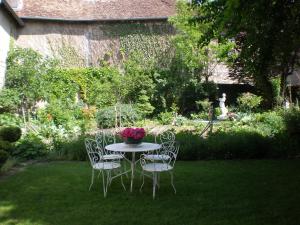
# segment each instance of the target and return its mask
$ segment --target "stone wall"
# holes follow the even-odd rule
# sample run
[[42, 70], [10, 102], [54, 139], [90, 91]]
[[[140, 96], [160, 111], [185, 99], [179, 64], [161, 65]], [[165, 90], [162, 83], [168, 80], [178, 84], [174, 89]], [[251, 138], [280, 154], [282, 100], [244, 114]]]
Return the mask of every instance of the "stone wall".
[[174, 29], [165, 21], [137, 22], [71, 22], [60, 22], [25, 20], [25, 27], [19, 29], [16, 44], [21, 47], [29, 47], [39, 52], [45, 56], [55, 57], [61, 59], [65, 66], [84, 66], [99, 65], [100, 60], [105, 60], [111, 63], [117, 64], [127, 55], [134, 50], [138, 50], [154, 57], [157, 51], [165, 52], [169, 47], [169, 36], [174, 34]]
[[11, 36], [15, 35], [16, 26], [15, 22], [11, 19], [10, 15], [7, 14], [6, 10], [1, 7], [0, 8], [0, 44], [1, 42], [0, 49], [0, 89], [4, 86], [5, 78], [6, 62], [7, 54], [9, 50]]

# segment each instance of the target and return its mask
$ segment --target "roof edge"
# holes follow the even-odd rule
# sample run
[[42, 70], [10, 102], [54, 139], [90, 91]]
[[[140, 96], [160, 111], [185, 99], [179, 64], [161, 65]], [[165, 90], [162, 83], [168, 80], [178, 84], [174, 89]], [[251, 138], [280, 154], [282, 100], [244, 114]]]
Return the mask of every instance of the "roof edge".
[[36, 17], [24, 16], [19, 17], [24, 20], [43, 20], [61, 22], [108, 22], [127, 21], [144, 21], [163, 20], [168, 20], [169, 17], [142, 17], [124, 18], [106, 19], [69, 19], [61, 18], [43, 17]]
[[0, 0], [0, 5], [3, 5], [4, 7], [13, 18], [15, 21], [19, 26], [23, 26], [25, 25], [21, 18], [19, 17], [11, 7], [7, 1], [5, 0]]

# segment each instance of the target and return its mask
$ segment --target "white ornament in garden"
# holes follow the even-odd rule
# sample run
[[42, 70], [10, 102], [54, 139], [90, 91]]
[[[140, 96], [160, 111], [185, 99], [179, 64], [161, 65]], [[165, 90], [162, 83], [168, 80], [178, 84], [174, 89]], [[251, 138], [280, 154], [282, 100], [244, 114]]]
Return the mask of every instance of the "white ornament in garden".
[[221, 115], [217, 117], [217, 118], [221, 120], [226, 119], [227, 119], [227, 116], [228, 110], [225, 105], [226, 98], [226, 94], [224, 92], [222, 95], [222, 98], [219, 98], [219, 106], [221, 110]]

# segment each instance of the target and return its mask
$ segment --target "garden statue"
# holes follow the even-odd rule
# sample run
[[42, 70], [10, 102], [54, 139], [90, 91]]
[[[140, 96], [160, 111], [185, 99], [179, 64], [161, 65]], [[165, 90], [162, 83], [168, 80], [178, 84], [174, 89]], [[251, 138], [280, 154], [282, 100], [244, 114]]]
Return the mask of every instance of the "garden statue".
[[220, 120], [224, 120], [228, 118], [227, 116], [228, 110], [225, 105], [226, 98], [226, 94], [224, 92], [222, 95], [222, 98], [219, 98], [219, 106], [221, 110], [221, 115], [217, 117]]
[[290, 108], [290, 104], [288, 99], [285, 99], [284, 103], [284, 107], [285, 109], [289, 109]]

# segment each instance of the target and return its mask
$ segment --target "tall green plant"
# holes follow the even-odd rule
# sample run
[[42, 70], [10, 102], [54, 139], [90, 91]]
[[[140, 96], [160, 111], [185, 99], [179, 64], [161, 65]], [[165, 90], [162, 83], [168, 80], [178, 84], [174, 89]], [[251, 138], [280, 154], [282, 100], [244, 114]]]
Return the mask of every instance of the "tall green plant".
[[14, 97], [20, 97], [20, 103], [19, 107], [21, 107], [24, 117], [29, 118], [32, 108], [38, 100], [45, 97], [45, 90], [43, 84], [42, 86], [44, 76], [52, 69], [52, 62], [44, 58], [38, 53], [31, 49], [24, 49], [17, 47], [15, 47], [8, 53], [7, 64], [6, 80], [5, 87], [14, 91], [19, 95]]

